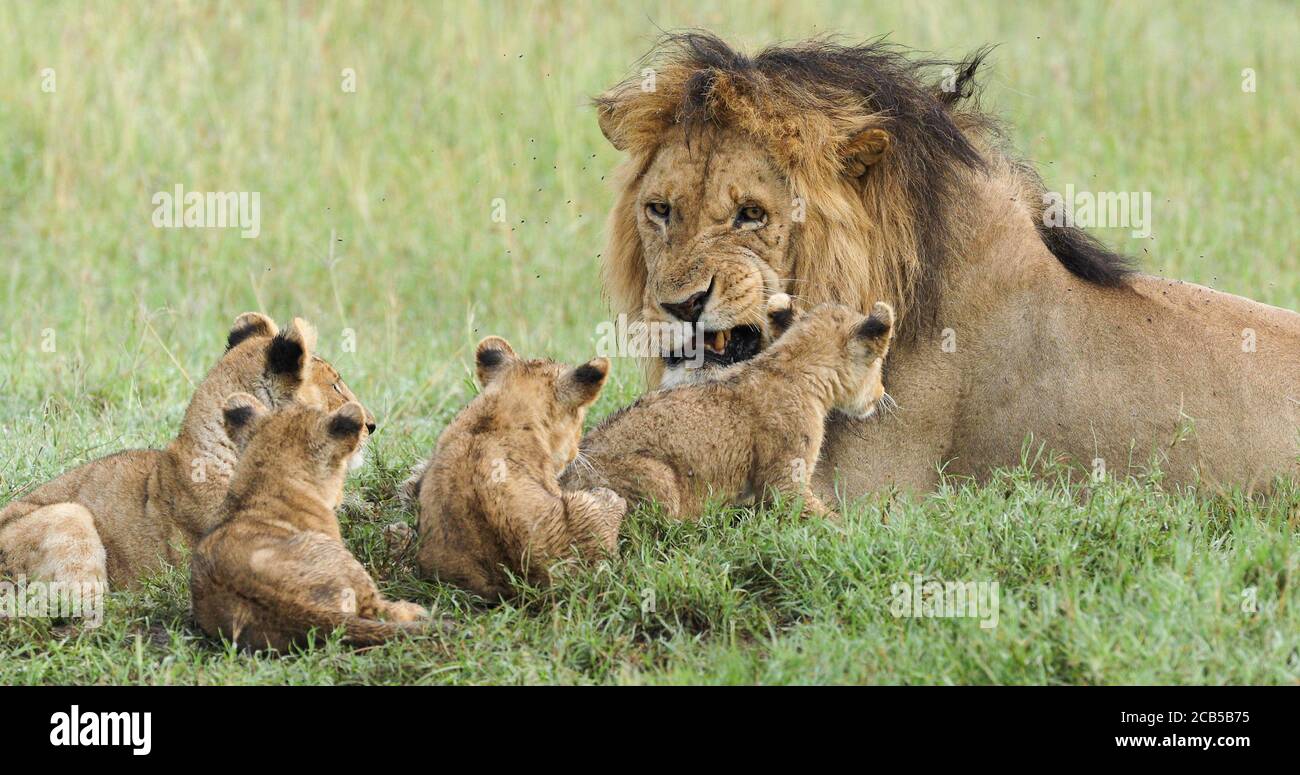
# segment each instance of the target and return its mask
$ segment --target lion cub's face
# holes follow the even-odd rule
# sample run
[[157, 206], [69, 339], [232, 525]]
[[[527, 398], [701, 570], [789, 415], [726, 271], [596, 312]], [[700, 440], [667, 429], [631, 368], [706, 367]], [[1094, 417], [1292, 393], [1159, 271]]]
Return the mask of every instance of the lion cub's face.
[[240, 391], [228, 397], [223, 407], [223, 423], [227, 434], [241, 451], [228, 496], [236, 501], [257, 489], [289, 482], [310, 484], [331, 508], [337, 508], [342, 499], [344, 482], [349, 460], [361, 446], [367, 420], [364, 408], [356, 401], [348, 401], [332, 412], [301, 403], [287, 404], [272, 412], [257, 397]]
[[[235, 366], [239, 372], [250, 372], [256, 375], [249, 384], [239, 386], [271, 408], [294, 402], [331, 413], [350, 402], [360, 402], [329, 362], [315, 354], [316, 332], [310, 324], [296, 317], [283, 331], [269, 318], [259, 313], [246, 313], [237, 318], [228, 338], [228, 348], [222, 362]], [[363, 463], [364, 442], [375, 429], [375, 417], [363, 407], [362, 443], [348, 463], [354, 470]]]
[[882, 379], [883, 362], [892, 339], [895, 319], [893, 309], [887, 304], [877, 301], [868, 317], [840, 304], [821, 304], [801, 316], [795, 311], [787, 294], [775, 294], [766, 307], [773, 335], [779, 337], [773, 347], [805, 363], [828, 367], [834, 371], [832, 408], [852, 418], [865, 419], [873, 414], [885, 392]]
[[491, 411], [484, 416], [491, 431], [518, 430], [534, 433], [548, 453], [549, 473], [556, 475], [576, 457], [586, 411], [598, 396], [609, 370], [609, 360], [598, 357], [581, 366], [570, 367], [547, 360], [525, 360], [518, 357], [508, 342], [500, 337], [490, 336], [481, 341], [476, 349], [476, 376], [483, 389], [482, 396], [493, 403]]
[[[797, 213], [791, 190], [762, 147], [735, 131], [717, 130], [691, 136], [689, 146], [683, 137], [671, 137], [662, 145], [641, 179], [634, 206], [647, 270], [642, 316], [648, 322], [693, 323], [704, 330], [706, 366], [722, 366], [751, 357], [762, 349], [764, 334], [764, 302], [768, 295], [782, 291], [782, 278], [791, 277], [790, 236]], [[688, 369], [674, 359], [666, 359], [665, 386], [691, 380], [708, 369]]]

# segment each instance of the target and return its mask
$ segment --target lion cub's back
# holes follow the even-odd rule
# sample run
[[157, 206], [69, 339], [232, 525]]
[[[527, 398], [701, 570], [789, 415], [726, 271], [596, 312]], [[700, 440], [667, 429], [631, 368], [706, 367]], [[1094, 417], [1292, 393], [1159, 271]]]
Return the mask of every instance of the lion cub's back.
[[571, 466], [560, 482], [565, 488], [609, 487], [628, 499], [679, 503], [684, 509], [710, 492], [735, 497], [747, 488], [755, 442], [762, 421], [752, 402], [739, 395], [738, 388], [726, 383], [707, 383], [651, 393], [605, 420], [582, 440], [582, 461]]
[[712, 383], [680, 387], [649, 394], [604, 420], [582, 440], [583, 454], [605, 456], [649, 452], [661, 457], [696, 457], [702, 454], [724, 454], [733, 447], [750, 447], [758, 419], [751, 402], [741, 397], [729, 384]]
[[[498, 451], [486, 449], [472, 429], [472, 418], [460, 418], [469, 422], [455, 421], [440, 438], [438, 447], [421, 475], [418, 496], [419, 505], [417, 567], [421, 577], [436, 579], [466, 588], [486, 598], [492, 598], [509, 590], [508, 580], [497, 570], [508, 558], [500, 541], [489, 525], [480, 488], [492, 480], [495, 456], [501, 456]], [[508, 468], [496, 486], [511, 486]]]
[[62, 474], [14, 501], [41, 506], [65, 502], [75, 502], [85, 506], [99, 517], [98, 510], [109, 512], [115, 506], [119, 508], [126, 502], [138, 503], [142, 498], [147, 481], [163, 452], [159, 450], [140, 449], [123, 451], [87, 462]]

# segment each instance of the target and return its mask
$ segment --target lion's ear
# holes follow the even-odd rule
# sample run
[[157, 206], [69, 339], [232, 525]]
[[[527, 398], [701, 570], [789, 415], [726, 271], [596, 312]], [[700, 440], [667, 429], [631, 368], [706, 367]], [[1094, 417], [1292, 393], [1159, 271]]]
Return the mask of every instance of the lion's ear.
[[488, 336], [479, 342], [476, 348], [476, 376], [480, 386], [484, 388], [513, 362], [518, 359], [511, 345], [504, 339], [498, 336]]
[[884, 356], [887, 352], [894, 333], [895, 321], [895, 314], [893, 308], [886, 303], [877, 301], [873, 307], [869, 316], [859, 324], [854, 333], [857, 341], [863, 344], [872, 358], [879, 358]]
[[257, 426], [268, 413], [266, 407], [253, 395], [242, 392], [237, 392], [228, 396], [223, 405], [222, 414], [223, 426], [227, 435], [242, 453]]
[[608, 376], [610, 365], [609, 360], [603, 357], [597, 357], [584, 364], [568, 370], [562, 374], [556, 385], [557, 398], [565, 404], [576, 409], [590, 405], [596, 400]]
[[617, 150], [622, 151], [626, 150], [626, 141], [619, 130], [618, 113], [617, 115], [619, 98], [612, 90], [603, 94], [594, 101], [600, 130], [609, 143]]
[[254, 337], [273, 337], [279, 332], [275, 322], [265, 315], [257, 312], [246, 312], [237, 317], [228, 335], [227, 346], [228, 350], [248, 339]]
[[892, 142], [892, 136], [883, 129], [876, 127], [868, 127], [858, 131], [851, 137], [842, 150], [845, 170], [851, 177], [859, 178], [866, 174], [867, 170], [882, 159], [887, 152]]
[[283, 385], [286, 393], [293, 393], [301, 383], [306, 381], [311, 362], [311, 353], [315, 346], [316, 330], [303, 319], [295, 317], [287, 328], [279, 331], [272, 339], [267, 351], [266, 373]]
[[342, 406], [327, 418], [325, 425], [329, 439], [346, 455], [350, 455], [358, 446], [362, 429], [365, 424], [365, 410], [360, 404], [354, 401], [350, 401]]

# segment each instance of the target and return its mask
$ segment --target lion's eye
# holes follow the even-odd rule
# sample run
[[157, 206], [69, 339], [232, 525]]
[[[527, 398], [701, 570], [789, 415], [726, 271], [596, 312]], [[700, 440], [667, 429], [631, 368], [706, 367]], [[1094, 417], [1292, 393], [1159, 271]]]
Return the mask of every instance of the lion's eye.
[[649, 217], [662, 222], [667, 222], [671, 209], [670, 205], [664, 202], [655, 201], [647, 203], [646, 210]]
[[337, 382], [331, 385], [335, 392], [339, 394], [339, 395], [343, 395], [343, 393]]
[[736, 226], [743, 228], [754, 228], [762, 225], [766, 222], [767, 215], [764, 209], [756, 205], [748, 205], [741, 208], [737, 214], [736, 221]]

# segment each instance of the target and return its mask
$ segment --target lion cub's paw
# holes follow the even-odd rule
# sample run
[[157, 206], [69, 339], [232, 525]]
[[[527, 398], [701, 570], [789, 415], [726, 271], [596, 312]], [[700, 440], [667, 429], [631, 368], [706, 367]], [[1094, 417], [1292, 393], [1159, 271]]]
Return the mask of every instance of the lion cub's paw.
[[431, 615], [427, 609], [418, 604], [405, 601], [392, 601], [386, 605], [383, 612], [385, 620], [400, 622], [414, 622], [428, 619]]
[[389, 556], [393, 558], [402, 558], [415, 542], [415, 532], [410, 525], [403, 522], [398, 522], [387, 525], [381, 530]]
[[822, 501], [814, 495], [804, 495], [801, 506], [803, 518], [814, 517], [824, 519], [836, 524], [843, 524], [843, 518], [836, 510], [828, 506]]
[[772, 340], [780, 338], [791, 326], [796, 318], [791, 297], [784, 293], [777, 293], [768, 298], [766, 306], [766, 314], [768, 321], [769, 334]]
[[590, 496], [603, 506], [607, 507], [611, 510], [621, 512], [626, 512], [627, 506], [626, 500], [616, 492], [608, 488], [603, 487], [599, 487], [586, 491]]

